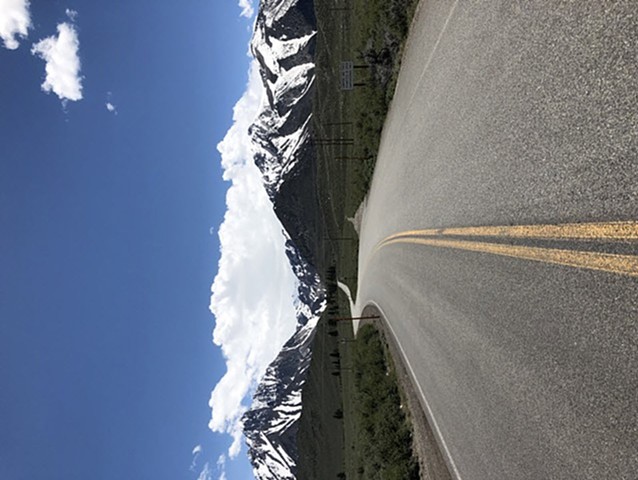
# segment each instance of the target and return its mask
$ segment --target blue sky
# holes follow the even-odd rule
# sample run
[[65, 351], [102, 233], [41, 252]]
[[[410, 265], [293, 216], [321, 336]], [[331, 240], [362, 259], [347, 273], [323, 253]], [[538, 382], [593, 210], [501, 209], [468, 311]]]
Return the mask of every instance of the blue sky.
[[[32, 0], [27, 7], [31, 25], [23, 39], [24, 24], [2, 21], [2, 10], [25, 4], [24, 0], [0, 0], [0, 133], [0, 425], [0, 479], [141, 479], [252, 478], [244, 451], [231, 460], [238, 446], [237, 421], [249, 401], [246, 396], [295, 325], [290, 317], [292, 278], [284, 266], [281, 234], [250, 159], [245, 130], [260, 103], [260, 83], [246, 51], [253, 22], [247, 0], [121, 0], [104, 3], [91, 0]], [[259, 325], [246, 320], [268, 293], [237, 285], [271, 267], [258, 263], [246, 252], [275, 258], [283, 293], [261, 342], [244, 340]], [[252, 218], [265, 218], [248, 239], [241, 235]], [[236, 304], [247, 292], [254, 296], [250, 305]], [[216, 285], [211, 306], [217, 319], [208, 311], [213, 278]], [[259, 247], [267, 236], [272, 251]], [[74, 65], [74, 39], [79, 63]]]

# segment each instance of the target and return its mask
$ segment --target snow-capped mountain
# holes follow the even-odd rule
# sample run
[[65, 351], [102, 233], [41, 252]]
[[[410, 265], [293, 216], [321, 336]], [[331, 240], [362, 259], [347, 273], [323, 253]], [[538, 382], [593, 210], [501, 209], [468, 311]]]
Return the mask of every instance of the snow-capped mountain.
[[298, 252], [290, 240], [287, 244], [287, 253], [299, 280], [296, 306], [298, 326], [296, 332], [287, 342], [275, 360], [270, 364], [255, 393], [250, 410], [243, 417], [244, 431], [249, 449], [249, 454], [256, 478], [263, 480], [282, 480], [295, 479], [298, 452], [297, 441], [298, 422], [301, 415], [302, 390], [311, 358], [311, 346], [319, 316], [325, 307], [325, 294], [318, 275], [312, 266], [299, 257]]
[[314, 336], [316, 321], [299, 328], [295, 334], [285, 345], [275, 361], [270, 365], [255, 394], [251, 408], [243, 417], [244, 431], [249, 449], [249, 455], [256, 478], [260, 480], [272, 479], [283, 480], [296, 480], [296, 469], [298, 454], [297, 443], [298, 421], [301, 415], [301, 400], [302, 388], [310, 362], [310, 345]]
[[285, 229], [305, 260], [315, 265], [316, 232], [318, 205], [315, 193], [315, 150], [312, 144], [312, 107], [315, 72], [316, 20], [313, 0], [262, 0], [257, 16], [251, 46], [252, 53], [260, 65], [260, 71], [266, 94], [266, 100], [249, 132], [256, 151], [254, 159], [262, 174], [266, 190], [273, 202], [275, 211]]
[[303, 156], [304, 146], [310, 136], [310, 122], [312, 106], [312, 86], [314, 82], [314, 71], [315, 25], [314, 5], [312, 0], [263, 0], [260, 5], [250, 49], [260, 65], [260, 71], [268, 101], [249, 131], [258, 150], [254, 160], [262, 173], [267, 192], [274, 199], [282, 185]]
[[288, 237], [286, 252], [298, 281], [298, 297], [296, 301], [297, 329], [267, 370], [256, 390], [250, 410], [243, 417], [244, 430], [255, 475], [259, 480], [287, 480], [296, 478], [298, 421], [301, 415], [301, 395], [311, 358], [311, 346], [319, 316], [325, 307], [325, 293], [315, 267], [314, 254], [318, 237], [318, 206], [315, 191], [315, 154], [312, 142], [312, 102], [314, 79], [314, 58], [316, 23], [313, 0], [261, 0], [250, 50], [259, 63], [267, 99], [249, 132], [256, 147], [255, 162], [262, 174], [265, 187]]

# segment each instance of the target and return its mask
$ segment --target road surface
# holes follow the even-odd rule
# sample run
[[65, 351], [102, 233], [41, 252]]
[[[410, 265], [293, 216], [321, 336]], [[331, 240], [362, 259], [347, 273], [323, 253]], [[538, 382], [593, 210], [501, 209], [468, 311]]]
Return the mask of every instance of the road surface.
[[409, 40], [395, 97], [385, 125], [376, 171], [362, 222], [357, 313], [370, 303], [381, 308], [405, 355], [454, 477], [465, 479], [636, 479], [638, 470], [638, 8], [635, 2], [445, 1], [422, 1]]

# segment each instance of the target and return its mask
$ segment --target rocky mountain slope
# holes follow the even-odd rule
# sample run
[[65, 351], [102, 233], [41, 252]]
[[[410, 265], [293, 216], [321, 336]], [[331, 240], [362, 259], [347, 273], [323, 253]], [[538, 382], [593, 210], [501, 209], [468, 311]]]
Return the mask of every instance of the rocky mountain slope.
[[265, 187], [274, 205], [276, 214], [296, 247], [307, 261], [314, 265], [319, 210], [315, 193], [315, 150], [312, 144], [312, 105], [315, 74], [314, 58], [316, 42], [316, 22], [313, 0], [262, 0], [256, 21], [251, 50], [260, 65], [260, 70], [267, 97], [267, 101], [250, 130], [250, 136], [257, 150], [254, 159], [263, 176]]

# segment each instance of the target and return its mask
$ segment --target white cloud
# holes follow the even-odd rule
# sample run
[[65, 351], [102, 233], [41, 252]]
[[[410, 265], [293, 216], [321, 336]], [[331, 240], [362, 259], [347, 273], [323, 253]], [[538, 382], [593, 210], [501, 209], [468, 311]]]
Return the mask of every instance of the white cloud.
[[220, 472], [220, 475], [218, 480], [227, 480], [226, 473], [226, 459], [225, 455], [221, 454], [216, 463], [218, 472]]
[[245, 17], [247, 18], [251, 18], [254, 14], [253, 0], [239, 0], [238, 6], [243, 9], [240, 15]]
[[253, 149], [247, 130], [255, 118], [262, 100], [263, 90], [257, 64], [254, 60], [250, 70], [247, 90], [234, 108], [234, 123], [218, 147], [221, 154], [224, 178], [232, 182], [226, 197], [227, 211], [219, 231], [221, 254], [218, 272], [213, 284], [210, 309], [217, 319], [212, 341], [221, 348], [226, 361], [227, 371], [212, 392], [209, 404], [213, 410], [209, 426], [213, 431], [230, 434], [234, 439], [228, 453], [233, 459], [241, 449], [242, 434], [240, 418], [247, 408], [244, 402], [288, 338], [294, 333], [296, 318], [293, 300], [296, 294], [296, 280], [285, 254], [285, 241], [281, 226], [263, 186], [260, 173], [253, 161]]
[[209, 463], [205, 463], [203, 470], [200, 473], [197, 480], [212, 480], [213, 476], [212, 478], [213, 473]]
[[111, 91], [107, 91], [106, 95], [106, 99], [105, 106], [107, 110], [115, 115], [117, 115], [118, 114], [117, 107], [113, 102], [112, 97], [113, 99], [113, 94]]
[[28, 29], [32, 27], [29, 9], [29, 0], [0, 0], [0, 37], [3, 41], [4, 45], [7, 49], [14, 50], [18, 48], [19, 44], [15, 36], [25, 38], [28, 36]]
[[189, 470], [194, 472], [196, 468], [197, 464], [197, 461], [203, 449], [202, 445], [198, 444], [193, 448], [192, 453], [193, 456]]
[[41, 86], [42, 90], [48, 93], [52, 91], [64, 102], [69, 100], [76, 101], [82, 99], [82, 77], [80, 77], [80, 62], [78, 54], [79, 44], [77, 33], [73, 25], [67, 22], [57, 25], [58, 36], [48, 37], [33, 45], [31, 53], [38, 56], [46, 62], [46, 77], [44, 82]]
[[65, 12], [68, 18], [73, 22], [77, 19], [78, 13], [77, 11], [70, 9], [67, 8]]

